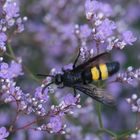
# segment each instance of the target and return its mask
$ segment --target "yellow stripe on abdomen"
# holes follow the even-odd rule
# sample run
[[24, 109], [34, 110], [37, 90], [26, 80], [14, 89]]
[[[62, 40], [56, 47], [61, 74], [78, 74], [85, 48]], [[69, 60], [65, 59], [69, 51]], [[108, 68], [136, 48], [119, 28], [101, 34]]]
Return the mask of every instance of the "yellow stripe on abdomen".
[[99, 67], [101, 74], [101, 79], [104, 80], [108, 78], [108, 72], [107, 65], [105, 64], [100, 64]]
[[99, 80], [100, 76], [99, 71], [97, 68], [98, 67], [93, 67], [92, 69], [91, 67], [92, 80]]

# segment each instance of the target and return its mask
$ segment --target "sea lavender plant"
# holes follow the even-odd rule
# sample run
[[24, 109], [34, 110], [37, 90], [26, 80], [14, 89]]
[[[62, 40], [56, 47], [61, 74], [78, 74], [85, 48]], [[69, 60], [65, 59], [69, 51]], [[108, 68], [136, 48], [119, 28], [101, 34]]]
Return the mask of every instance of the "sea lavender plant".
[[[75, 97], [74, 97], [70, 88], [58, 89], [56, 85], [53, 84], [44, 89], [45, 85], [49, 84], [53, 80], [49, 77], [47, 77], [42, 81], [33, 73], [45, 72], [54, 76], [58, 73], [63, 73], [60, 68], [72, 69], [71, 65], [65, 66], [66, 65], [73, 61], [80, 49], [80, 63], [81, 63], [105, 51], [109, 52], [111, 54], [125, 51], [122, 49], [129, 49], [125, 46], [133, 46], [136, 38], [133, 34], [133, 32], [120, 25], [116, 18], [118, 14], [110, 3], [101, 2], [94, 0], [88, 0], [84, 1], [76, 0], [69, 1], [63, 0], [59, 0], [55, 2], [52, 0], [43, 0], [30, 2], [25, 0], [24, 1], [10, 0], [2, 0], [0, 3], [0, 59], [0, 102], [2, 115], [0, 111], [0, 117], [5, 115], [5, 120], [7, 117], [7, 123], [2, 117], [0, 124], [0, 139], [27, 139], [25, 135], [26, 131], [29, 139], [56, 139], [56, 133], [59, 139], [93, 140], [128, 139], [126, 138], [138, 139], [139, 131], [138, 116], [134, 128], [130, 121], [130, 115], [134, 113], [128, 113], [129, 107], [134, 112], [138, 114], [139, 110], [139, 99], [137, 94], [132, 94], [131, 98], [125, 98], [123, 93], [125, 92], [123, 87], [130, 85], [131, 88], [137, 88], [139, 84], [140, 70], [129, 66], [124, 72], [120, 72], [108, 82], [98, 82], [94, 84], [100, 88], [105, 88], [114, 84], [120, 84], [119, 88], [122, 93], [117, 96], [116, 95], [118, 111], [113, 107], [113, 111], [106, 107], [94, 101], [90, 98], [79, 94]], [[25, 29], [29, 29], [23, 33], [24, 27], [24, 21], [27, 21], [26, 25]], [[27, 15], [29, 20], [25, 17], [21, 16], [20, 11], [24, 12], [23, 15]], [[40, 60], [46, 65], [44, 67], [39, 64]], [[38, 52], [43, 54], [39, 59], [38, 57]], [[16, 35], [21, 32], [21, 37]], [[117, 115], [117, 123], [114, 123]], [[31, 49], [33, 46], [37, 49]], [[128, 103], [125, 109], [125, 103]], [[31, 48], [26, 47], [30, 45]]]

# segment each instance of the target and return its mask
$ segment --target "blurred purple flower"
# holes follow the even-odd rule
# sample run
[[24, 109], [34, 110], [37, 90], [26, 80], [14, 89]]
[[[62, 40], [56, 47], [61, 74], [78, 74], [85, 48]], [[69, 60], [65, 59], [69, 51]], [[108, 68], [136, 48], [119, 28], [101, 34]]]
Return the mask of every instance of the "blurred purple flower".
[[1, 32], [0, 35], [0, 49], [4, 51], [6, 50], [6, 46], [5, 46], [7, 38], [7, 35], [5, 33]]
[[107, 90], [108, 88], [109, 93], [112, 93], [114, 97], [115, 95], [116, 99], [119, 95], [122, 89], [121, 85], [116, 83], [111, 83], [113, 84], [108, 84]]
[[107, 16], [107, 17], [112, 15], [113, 13], [113, 11], [111, 7], [108, 3], [100, 3], [100, 9], [105, 16]]
[[97, 1], [87, 0], [86, 0], [85, 5], [85, 10], [87, 18], [89, 17], [90, 18], [89, 16], [93, 15], [94, 11], [96, 11], [99, 7], [99, 3]]
[[117, 51], [119, 52], [115, 51], [112, 56], [113, 58], [113, 60], [118, 61], [121, 65], [122, 66], [123, 66], [127, 59], [125, 54], [121, 51]]
[[132, 2], [127, 8], [126, 15], [123, 17], [127, 20], [125, 21], [130, 23], [131, 24], [132, 24], [138, 20], [139, 20], [140, 16], [140, 12], [139, 11], [140, 5], [138, 4], [134, 4], [136, 3], [132, 4]]
[[50, 119], [49, 126], [52, 130], [52, 131], [56, 133], [60, 131], [62, 128], [62, 120], [60, 116], [54, 116], [56, 117], [51, 117]]
[[10, 113], [6, 112], [6, 110], [2, 111], [0, 113], [0, 126], [3, 125], [8, 125], [8, 124], [10, 121]]
[[108, 19], [105, 19], [97, 28], [97, 30], [96, 37], [102, 40], [103, 40], [112, 35], [113, 34], [113, 30], [116, 29], [116, 24], [112, 21]]
[[96, 135], [92, 134], [88, 133], [90, 134], [86, 134], [85, 136], [85, 140], [99, 140], [99, 139]]
[[132, 35], [134, 34], [130, 31], [124, 31], [122, 34], [123, 41], [127, 44], [132, 45], [133, 45], [133, 42], [135, 42], [137, 38]]
[[71, 40], [75, 37], [74, 34], [74, 25], [72, 24], [66, 24], [62, 26], [60, 26], [59, 30], [62, 34], [62, 38], [65, 39], [71, 39]]
[[7, 0], [3, 8], [6, 13], [6, 15], [7, 19], [14, 18], [14, 17], [18, 17], [19, 15], [19, 8], [16, 2], [8, 1]]
[[9, 66], [8, 64], [3, 62], [1, 63], [0, 64], [0, 77], [5, 79], [8, 78], [10, 79], [18, 76], [24, 74], [22, 72], [22, 68], [21, 64], [14, 61], [13, 60]]
[[5, 42], [7, 39], [7, 35], [5, 33], [1, 32], [0, 35], [0, 44], [4, 44], [1, 42]]
[[3, 62], [3, 63], [0, 64], [0, 77], [3, 78], [7, 78], [8, 76], [8, 68], [9, 68], [8, 64]]
[[29, 136], [29, 139], [32, 140], [32, 139], [35, 140], [42, 140], [43, 138], [43, 133], [40, 131], [29, 130], [28, 132]]
[[35, 97], [39, 99], [44, 101], [48, 101], [49, 96], [48, 95], [48, 88], [45, 89], [43, 93], [42, 92], [43, 87], [42, 89], [42, 87], [38, 87], [37, 89], [36, 87], [35, 93]]
[[7, 140], [5, 138], [9, 136], [9, 131], [8, 133], [5, 127], [1, 127], [0, 130], [0, 140]]
[[86, 0], [85, 4], [85, 8], [86, 14], [87, 19], [90, 19], [91, 18], [93, 14], [97, 14], [102, 12], [102, 14], [103, 14], [107, 17], [113, 14], [112, 9], [110, 5], [106, 3], [99, 2], [95, 0], [96, 1], [90, 0]]
[[87, 24], [83, 24], [85, 25], [81, 25], [80, 28], [80, 34], [82, 38], [86, 38], [90, 36], [92, 30], [91, 30]]
[[11, 78], [16, 77], [19, 75], [20, 75], [24, 74], [22, 72], [22, 65], [21, 64], [14, 61], [12, 61], [9, 68], [9, 74]]
[[76, 98], [71, 94], [69, 94], [64, 97], [64, 101], [66, 105], [70, 105], [76, 103], [77, 99], [78, 98]]

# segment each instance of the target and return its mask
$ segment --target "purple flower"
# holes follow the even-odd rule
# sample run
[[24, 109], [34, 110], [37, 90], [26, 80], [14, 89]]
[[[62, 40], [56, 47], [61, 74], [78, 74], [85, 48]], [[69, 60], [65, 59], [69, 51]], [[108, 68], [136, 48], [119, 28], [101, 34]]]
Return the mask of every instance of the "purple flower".
[[90, 19], [91, 18], [93, 14], [97, 14], [97, 12], [100, 13], [102, 12], [107, 18], [109, 16], [112, 15], [113, 11], [112, 13], [112, 9], [110, 5], [105, 3], [103, 3], [96, 1], [90, 0], [86, 0], [85, 4], [85, 8], [87, 19]]
[[112, 21], [108, 19], [106, 19], [101, 23], [102, 24], [98, 26], [97, 29], [96, 37], [102, 40], [103, 40], [112, 35], [113, 34], [113, 30], [116, 29], [116, 24]]
[[8, 68], [9, 68], [8, 64], [3, 62], [3, 63], [0, 64], [0, 77], [3, 78], [7, 78], [8, 76]]
[[61, 25], [59, 29], [62, 34], [62, 38], [66, 39], [70, 38], [68, 39], [73, 39], [74, 35], [74, 25], [72, 24], [66, 24], [62, 26]]
[[91, 17], [89, 16], [93, 15], [94, 11], [96, 11], [99, 7], [99, 5], [97, 1], [86, 0], [85, 5], [85, 9], [87, 18], [90, 19]]
[[100, 3], [100, 9], [107, 17], [112, 15], [113, 13], [113, 11], [110, 5], [106, 3]]
[[12, 61], [9, 68], [9, 75], [11, 78], [16, 77], [19, 75], [20, 75], [24, 74], [22, 72], [22, 65], [21, 64], [14, 61]]
[[43, 133], [40, 131], [29, 130], [28, 132], [29, 136], [29, 139], [31, 140], [31, 139], [35, 140], [39, 140], [43, 139]]
[[17, 76], [22, 74], [22, 68], [21, 64], [14, 61], [12, 61], [10, 65], [10, 66], [6, 63], [2, 62], [0, 65], [0, 77], [5, 78], [3, 79], [7, 78], [11, 79], [12, 78], [17, 77]]
[[0, 35], [0, 49], [4, 51], [6, 50], [5, 44], [7, 39], [7, 35], [5, 33], [1, 32]]
[[52, 130], [52, 131], [56, 133], [60, 131], [62, 128], [62, 121], [60, 116], [54, 116], [56, 117], [51, 117], [50, 119], [49, 126]]
[[6, 17], [9, 19], [12, 18], [20, 16], [19, 15], [19, 8], [16, 2], [12, 2], [11, 0], [11, 2], [7, 1], [4, 6], [4, 8], [3, 8], [6, 13]]
[[7, 132], [5, 127], [1, 127], [0, 130], [0, 140], [7, 140], [5, 138], [9, 136], [9, 132]]
[[74, 104], [77, 100], [72, 94], [69, 94], [65, 96], [64, 99], [65, 104], [68, 105]]
[[43, 93], [42, 92], [43, 87], [42, 89], [42, 87], [38, 87], [37, 89], [36, 87], [35, 93], [35, 97], [41, 100], [48, 101], [49, 96], [48, 95], [48, 88], [45, 89]]
[[80, 26], [80, 33], [82, 34], [80, 34], [82, 38], [86, 38], [90, 36], [91, 32], [91, 30], [87, 24], [83, 24], [85, 25]]
[[130, 31], [124, 31], [122, 34], [123, 41], [127, 44], [132, 45], [134, 45], [132, 43], [136, 41], [137, 38], [132, 35], [134, 34]]
[[0, 35], [0, 45], [1, 43], [1, 42], [5, 42], [7, 39], [7, 35], [5, 33], [1, 32]]

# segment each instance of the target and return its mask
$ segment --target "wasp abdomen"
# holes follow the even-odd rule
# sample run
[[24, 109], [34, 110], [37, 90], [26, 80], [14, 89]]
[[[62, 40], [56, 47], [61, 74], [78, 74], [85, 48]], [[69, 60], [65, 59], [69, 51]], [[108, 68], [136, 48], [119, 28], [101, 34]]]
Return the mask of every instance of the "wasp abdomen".
[[97, 66], [91, 68], [92, 80], [96, 81], [97, 80], [104, 80], [108, 78], [110, 76], [116, 73], [117, 71], [118, 73], [119, 67], [119, 63], [115, 61], [114, 62], [106, 63], [97, 65]]
[[114, 62], [106, 63], [108, 70], [109, 76], [110, 76], [118, 72], [120, 67], [120, 66], [119, 62], [115, 61]]

